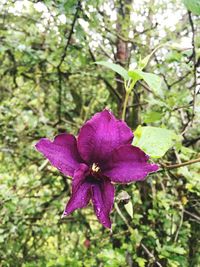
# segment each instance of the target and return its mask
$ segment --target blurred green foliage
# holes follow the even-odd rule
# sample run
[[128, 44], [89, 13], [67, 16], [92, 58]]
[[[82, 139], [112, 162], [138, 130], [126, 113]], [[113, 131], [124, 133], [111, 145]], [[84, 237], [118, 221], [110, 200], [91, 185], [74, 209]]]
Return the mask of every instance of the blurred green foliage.
[[[108, 106], [116, 115], [120, 113], [121, 95], [117, 89], [120, 82], [113, 72], [104, 67], [95, 65], [94, 61], [112, 61], [116, 63], [116, 46], [117, 40], [128, 45], [129, 59], [125, 67], [132, 70], [137, 62], [149, 55], [158, 44], [169, 42], [178, 44], [180, 48], [172, 49], [164, 46], [156, 51], [149, 64], [145, 68], [146, 72], [157, 74], [164, 79], [161, 87], [162, 95], [155, 95], [144, 83], [138, 83], [130, 95], [126, 117], [128, 124], [135, 129], [141, 123], [143, 129], [151, 129], [156, 126], [162, 131], [155, 134], [154, 143], [139, 140], [146, 147], [157, 154], [156, 146], [160, 149], [157, 161], [169, 165], [188, 161], [199, 157], [200, 115], [200, 102], [198, 93], [194, 104], [194, 69], [199, 76], [200, 46], [199, 16], [192, 15], [195, 32], [194, 40], [196, 65], [194, 67], [194, 46], [192, 49], [192, 30], [185, 7], [180, 0], [140, 1], [121, 1], [97, 0], [77, 1], [73, 0], [43, 1], [13, 1], [9, 0], [0, 2], [0, 78], [0, 161], [0, 267], [21, 266], [25, 267], [98, 266], [112, 267], [125, 266], [146, 266], [195, 267], [200, 266], [200, 215], [199, 210], [200, 184], [200, 163], [173, 169], [161, 169], [158, 173], [150, 175], [144, 182], [116, 187], [116, 198], [121, 213], [126, 220], [126, 223], [114, 208], [111, 215], [113, 223], [112, 235], [98, 223], [91, 206], [61, 220], [63, 209], [70, 195], [70, 178], [64, 176], [46, 162], [44, 158], [35, 150], [34, 145], [41, 136], [51, 138], [60, 132], [65, 131], [76, 134], [83, 123], [94, 113]], [[163, 136], [162, 129], [168, 129], [178, 136], [173, 143], [168, 138], [164, 148], [159, 143], [169, 137]], [[123, 191], [127, 191], [129, 201], [117, 196]], [[122, 26], [120, 33], [116, 29], [116, 16]], [[136, 112], [139, 119], [137, 123], [133, 119]], [[162, 157], [162, 152], [169, 148], [168, 152]], [[133, 102], [136, 95], [137, 103]]]

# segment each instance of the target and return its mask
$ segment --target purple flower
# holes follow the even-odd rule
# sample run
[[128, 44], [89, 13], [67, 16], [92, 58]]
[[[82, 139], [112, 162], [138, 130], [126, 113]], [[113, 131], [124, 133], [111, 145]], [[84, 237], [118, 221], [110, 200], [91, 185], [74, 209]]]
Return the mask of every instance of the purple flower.
[[51, 163], [55, 167], [64, 174], [73, 177], [72, 184], [72, 195], [64, 210], [63, 217], [80, 208], [86, 207], [91, 199], [93, 204], [96, 215], [100, 223], [106, 227], [111, 228], [111, 222], [109, 216], [113, 206], [114, 198], [114, 187], [113, 183], [129, 183], [134, 181], [143, 180], [150, 172], [154, 172], [158, 170], [158, 165], [148, 163], [149, 157], [140, 149], [131, 145], [133, 138], [133, 134], [131, 130], [125, 122], [116, 119], [110, 111], [106, 110], [94, 115], [90, 120], [86, 122], [80, 130], [77, 139], [72, 135], [64, 133], [56, 136], [53, 142], [43, 137], [36, 145], [37, 150], [41, 152]]

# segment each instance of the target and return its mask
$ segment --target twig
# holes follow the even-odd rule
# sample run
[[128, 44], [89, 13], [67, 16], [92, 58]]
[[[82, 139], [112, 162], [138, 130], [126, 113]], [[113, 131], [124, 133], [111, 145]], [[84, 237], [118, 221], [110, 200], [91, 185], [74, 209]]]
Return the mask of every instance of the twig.
[[13, 73], [13, 82], [16, 89], [18, 87], [17, 80], [17, 63], [14, 55], [9, 48], [7, 51], [6, 51], [8, 55], [10, 60], [12, 61], [13, 65], [12, 71]]
[[192, 125], [192, 121], [188, 120], [187, 124], [185, 125], [183, 130], [180, 135], [182, 135], [183, 136], [188, 130]]
[[198, 221], [200, 221], [200, 217], [195, 214], [192, 213], [186, 210], [184, 210], [184, 214], [185, 213], [196, 219]]
[[75, 24], [78, 17], [79, 10], [81, 9], [81, 0], [79, 0], [77, 4], [76, 11], [76, 12], [73, 19], [71, 26], [70, 32], [69, 33], [67, 42], [64, 48], [64, 50], [63, 54], [61, 58], [61, 60], [58, 66], [59, 70], [62, 64], [65, 59], [67, 50], [71, 40], [72, 35], [74, 31]]
[[176, 107], [171, 110], [174, 111], [181, 109], [187, 109], [191, 106], [192, 106], [192, 104], [190, 105], [185, 105]]
[[197, 70], [196, 61], [196, 57], [195, 40], [195, 31], [194, 24], [192, 18], [192, 16], [190, 11], [188, 11], [189, 20], [192, 32], [192, 50], [193, 50], [192, 54], [193, 64], [194, 80], [194, 84], [193, 99], [193, 112], [192, 121], [193, 121], [195, 114], [196, 97], [196, 88], [197, 78], [196, 74]]
[[162, 167], [168, 169], [172, 169], [181, 167], [189, 165], [200, 162], [200, 158], [198, 158], [193, 160], [192, 160], [182, 163], [175, 164], [171, 165], [167, 165], [163, 163], [161, 165]]
[[144, 86], [144, 90], [145, 89], [149, 92], [153, 94], [155, 93], [144, 83], [140, 81], [137, 82], [140, 84], [143, 88]]
[[67, 42], [64, 48], [63, 55], [62, 53], [61, 59], [57, 67], [58, 79], [59, 84], [58, 85], [58, 111], [57, 109], [58, 117], [58, 123], [62, 122], [61, 121], [61, 114], [62, 96], [62, 75], [61, 66], [65, 59], [67, 52], [68, 47], [70, 43], [72, 35], [74, 31], [75, 24], [78, 17], [79, 10], [81, 9], [81, 0], [79, 0], [77, 4], [76, 11], [72, 22], [70, 31], [68, 37]]
[[174, 242], [176, 242], [178, 238], [179, 233], [183, 223], [184, 212], [184, 208], [182, 207], [181, 215], [181, 219], [177, 230], [175, 235]]
[[190, 74], [191, 74], [191, 70], [189, 71], [184, 75], [182, 76], [177, 80], [170, 84], [169, 85], [170, 89], [172, 87], [183, 80]]
[[184, 139], [183, 144], [185, 144], [186, 147], [190, 146], [194, 144], [200, 140], [200, 136], [197, 137], [192, 139], [185, 140]]
[[141, 246], [145, 251], [148, 255], [148, 256], [154, 260], [157, 265], [157, 266], [162, 267], [162, 265], [157, 261], [155, 257], [147, 248], [142, 242], [141, 245]]
[[144, 106], [148, 104], [147, 102], [143, 102], [143, 103], [134, 104], [127, 106], [127, 110], [128, 109], [140, 106], [140, 107]]
[[58, 65], [57, 69], [58, 75], [58, 111], [57, 109], [58, 117], [58, 123], [62, 122], [61, 121], [61, 114], [62, 98], [62, 77], [60, 68]]
[[[115, 204], [115, 208], [118, 214], [127, 226], [130, 233], [134, 230], [130, 225], [126, 218], [124, 216], [119, 208], [118, 204], [116, 202]], [[141, 246], [148, 255], [151, 259], [152, 258], [157, 265], [157, 266], [162, 267], [162, 265], [157, 261], [155, 257], [142, 242], [140, 244]]]
[[116, 210], [118, 214], [127, 226], [129, 230], [132, 230], [132, 228], [127, 220], [124, 216], [119, 208], [118, 204], [116, 202], [114, 205]]
[[102, 51], [104, 54], [106, 56], [112, 60], [113, 62], [113, 59], [111, 55], [109, 54], [110, 53], [105, 50], [107, 49], [103, 49], [105, 48], [100, 44], [99, 46]]
[[[98, 78], [102, 80], [104, 82], [108, 89], [111, 94], [116, 97], [117, 100], [120, 104], [121, 100], [121, 97], [118, 93], [113, 87], [103, 76], [99, 75]], [[89, 47], [89, 51], [91, 58], [93, 62], [96, 62], [96, 59], [90, 47], [91, 46], [87, 46]]]
[[49, 161], [46, 159], [42, 164], [39, 168], [38, 166], [38, 171], [42, 171], [48, 164]]

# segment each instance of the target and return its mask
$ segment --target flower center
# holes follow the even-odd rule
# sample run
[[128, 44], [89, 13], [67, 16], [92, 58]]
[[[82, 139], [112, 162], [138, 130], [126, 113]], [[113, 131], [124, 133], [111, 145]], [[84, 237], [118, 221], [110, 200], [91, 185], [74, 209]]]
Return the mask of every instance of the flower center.
[[100, 166], [99, 168], [98, 164], [94, 163], [92, 164], [92, 168], [91, 168], [94, 173], [98, 173], [100, 170]]
[[87, 179], [88, 182], [95, 183], [99, 183], [102, 179], [103, 176], [102, 176], [100, 167], [99, 166], [97, 163], [93, 163], [90, 167], [90, 172], [86, 179]]

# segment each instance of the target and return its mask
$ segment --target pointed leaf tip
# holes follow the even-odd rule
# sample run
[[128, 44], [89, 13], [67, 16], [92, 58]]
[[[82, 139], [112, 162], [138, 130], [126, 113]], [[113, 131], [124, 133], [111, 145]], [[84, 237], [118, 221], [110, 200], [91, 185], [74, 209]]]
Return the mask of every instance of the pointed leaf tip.
[[103, 61], [98, 61], [94, 63], [100, 65], [101, 65], [106, 67], [112, 70], [120, 75], [125, 79], [123, 80], [128, 80], [129, 78], [128, 71], [121, 66], [117, 64], [109, 62]]

